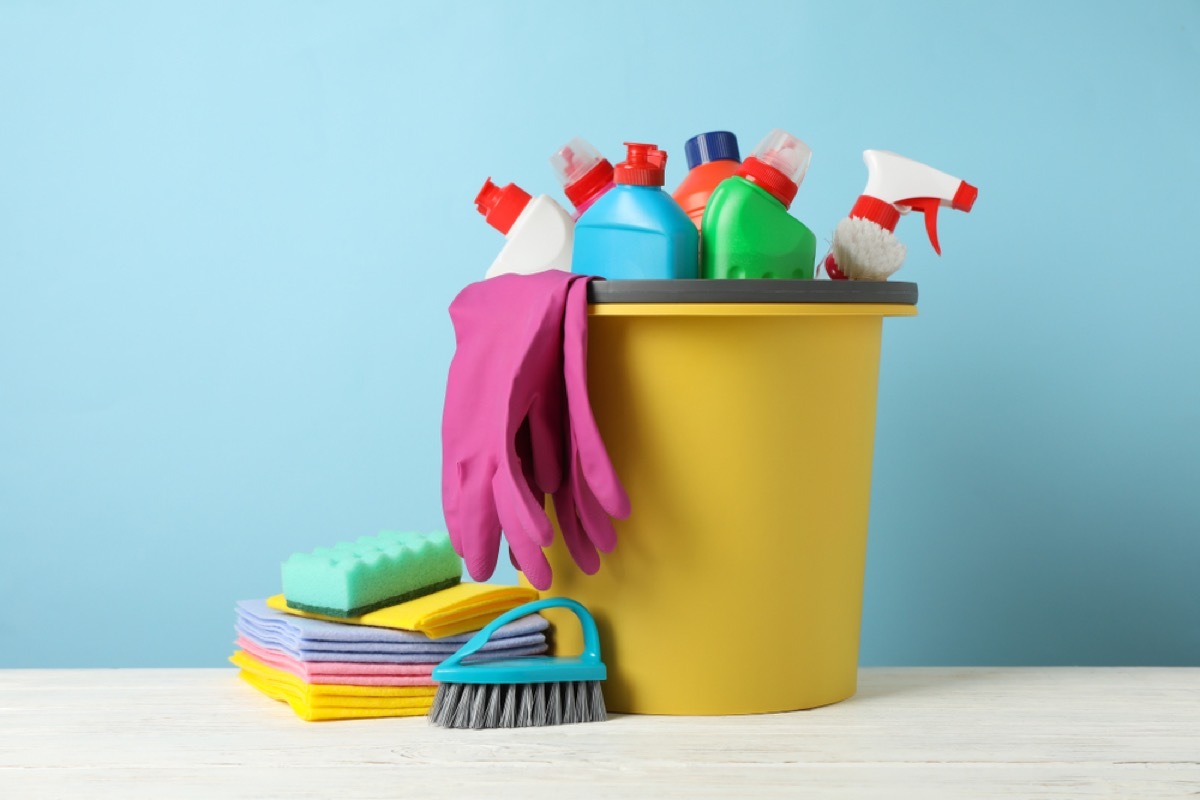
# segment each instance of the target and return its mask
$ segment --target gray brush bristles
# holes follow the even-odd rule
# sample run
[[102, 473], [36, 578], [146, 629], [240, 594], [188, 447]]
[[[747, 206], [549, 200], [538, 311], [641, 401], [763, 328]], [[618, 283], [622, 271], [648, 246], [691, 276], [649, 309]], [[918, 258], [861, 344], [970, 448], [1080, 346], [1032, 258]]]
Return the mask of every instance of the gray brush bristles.
[[607, 718], [604, 700], [599, 680], [567, 682], [526, 684], [465, 684], [443, 683], [439, 685], [428, 717], [432, 723], [443, 727], [485, 729], [541, 726], [601, 721]]

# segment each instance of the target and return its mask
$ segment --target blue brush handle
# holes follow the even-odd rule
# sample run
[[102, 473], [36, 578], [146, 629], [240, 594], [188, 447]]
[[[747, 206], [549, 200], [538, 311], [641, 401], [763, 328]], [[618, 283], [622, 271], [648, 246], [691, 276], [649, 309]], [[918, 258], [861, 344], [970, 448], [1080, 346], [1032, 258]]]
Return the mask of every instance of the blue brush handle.
[[592, 665], [600, 664], [600, 652], [598, 631], [594, 619], [584, 606], [571, 598], [544, 598], [524, 604], [506, 612], [488, 624], [463, 645], [454, 655], [442, 662], [441, 668], [460, 666], [463, 659], [472, 655], [485, 645], [496, 631], [504, 625], [548, 608], [565, 608], [573, 612], [581, 624], [584, 642], [583, 651], [579, 657], [580, 663]]

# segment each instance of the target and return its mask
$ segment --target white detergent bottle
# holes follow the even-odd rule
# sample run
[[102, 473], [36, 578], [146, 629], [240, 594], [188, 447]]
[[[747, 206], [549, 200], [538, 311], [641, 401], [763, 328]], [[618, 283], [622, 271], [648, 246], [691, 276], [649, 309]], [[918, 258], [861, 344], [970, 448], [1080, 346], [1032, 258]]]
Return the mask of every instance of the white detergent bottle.
[[487, 222], [505, 235], [507, 242], [485, 274], [486, 279], [507, 273], [530, 274], [550, 270], [571, 271], [574, 230], [574, 223], [570, 215], [554, 200], [546, 195], [533, 197], [512, 183], [500, 189], [488, 178], [475, 200], [479, 212], [485, 216]]

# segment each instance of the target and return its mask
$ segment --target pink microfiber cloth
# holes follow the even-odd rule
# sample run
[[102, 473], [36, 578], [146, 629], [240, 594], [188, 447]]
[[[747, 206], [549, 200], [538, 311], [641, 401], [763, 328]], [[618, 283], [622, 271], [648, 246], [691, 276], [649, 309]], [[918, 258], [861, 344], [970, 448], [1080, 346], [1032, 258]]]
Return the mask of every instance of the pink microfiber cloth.
[[346, 662], [306, 662], [297, 660], [282, 652], [262, 647], [249, 639], [239, 638], [235, 644], [268, 665], [295, 675], [310, 684], [326, 684], [372, 686], [436, 686], [431, 676], [434, 664], [378, 664]]

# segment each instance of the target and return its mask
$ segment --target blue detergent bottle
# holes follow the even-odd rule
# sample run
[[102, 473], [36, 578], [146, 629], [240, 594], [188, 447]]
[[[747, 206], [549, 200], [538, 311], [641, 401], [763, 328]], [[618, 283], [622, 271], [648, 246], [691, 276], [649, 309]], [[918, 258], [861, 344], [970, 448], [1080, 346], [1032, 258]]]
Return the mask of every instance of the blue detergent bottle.
[[598, 199], [576, 222], [572, 264], [572, 272], [616, 280], [631, 279], [673, 279], [698, 277], [698, 235], [696, 227], [675, 200], [663, 190], [667, 154], [654, 145], [626, 142], [627, 158], [614, 169], [614, 187]]

